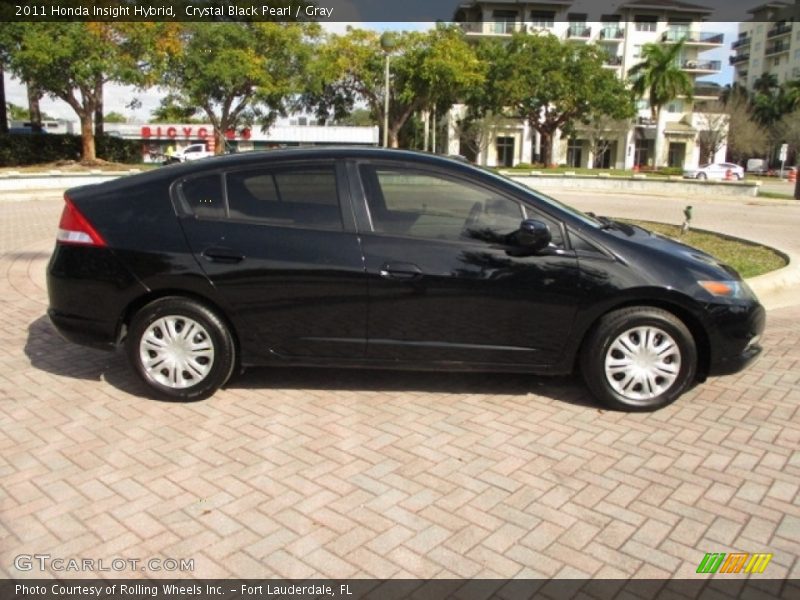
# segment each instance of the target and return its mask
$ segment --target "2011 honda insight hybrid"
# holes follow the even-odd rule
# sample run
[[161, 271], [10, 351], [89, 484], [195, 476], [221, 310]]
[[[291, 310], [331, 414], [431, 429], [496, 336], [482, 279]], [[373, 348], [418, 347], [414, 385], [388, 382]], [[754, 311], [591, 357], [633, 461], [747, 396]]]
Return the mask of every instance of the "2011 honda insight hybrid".
[[110, 349], [122, 345], [140, 378], [161, 396], [188, 401], [210, 396], [240, 368], [259, 365], [287, 365], [521, 372], [565, 375], [578, 367], [593, 395], [614, 409], [651, 410], [670, 404], [697, 381], [742, 369], [760, 353], [759, 338], [765, 326], [765, 311], [736, 272], [708, 254], [636, 227], [581, 213], [531, 189], [461, 161], [419, 153], [368, 148], [313, 148], [251, 153], [206, 159], [67, 191], [54, 253], [48, 267], [49, 317], [63, 336], [75, 343]]

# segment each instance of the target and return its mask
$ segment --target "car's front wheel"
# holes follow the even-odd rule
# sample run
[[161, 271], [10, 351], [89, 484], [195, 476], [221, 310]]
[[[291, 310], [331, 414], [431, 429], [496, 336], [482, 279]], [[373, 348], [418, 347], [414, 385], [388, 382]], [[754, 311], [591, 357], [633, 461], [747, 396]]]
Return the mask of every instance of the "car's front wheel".
[[143, 381], [160, 396], [168, 399], [187, 401], [203, 399], [211, 395], [230, 378], [235, 364], [235, 347], [229, 328], [216, 313], [196, 301], [180, 297], [166, 297], [154, 301], [138, 311], [131, 321], [126, 346], [129, 361]]
[[706, 173], [701, 172], [697, 174], [696, 178], [699, 180], [706, 180], [707, 178], [707, 177]]
[[588, 387], [596, 397], [611, 408], [629, 411], [642, 411], [655, 410], [674, 402], [693, 382], [697, 366], [697, 351], [693, 336], [684, 323], [674, 315], [662, 309], [651, 307], [630, 307], [611, 312], [603, 317], [584, 343], [581, 354], [581, 371]]

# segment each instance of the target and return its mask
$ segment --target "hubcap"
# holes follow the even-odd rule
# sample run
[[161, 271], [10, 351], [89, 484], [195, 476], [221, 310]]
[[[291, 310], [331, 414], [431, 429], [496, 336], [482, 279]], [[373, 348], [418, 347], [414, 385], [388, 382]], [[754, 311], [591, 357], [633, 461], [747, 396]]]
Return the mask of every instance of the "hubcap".
[[605, 373], [608, 382], [617, 393], [629, 400], [636, 402], [642, 402], [655, 398], [670, 388], [678, 377], [681, 366], [681, 357], [680, 350], [675, 340], [663, 330], [651, 325], [629, 329], [615, 339], [609, 348], [605, 358]]
[[148, 378], [160, 384], [173, 389], [184, 389], [198, 384], [207, 377], [213, 365], [214, 357], [214, 349], [210, 335], [202, 325], [190, 318], [170, 315], [160, 318], [152, 323], [141, 337], [139, 349], [141, 363]]

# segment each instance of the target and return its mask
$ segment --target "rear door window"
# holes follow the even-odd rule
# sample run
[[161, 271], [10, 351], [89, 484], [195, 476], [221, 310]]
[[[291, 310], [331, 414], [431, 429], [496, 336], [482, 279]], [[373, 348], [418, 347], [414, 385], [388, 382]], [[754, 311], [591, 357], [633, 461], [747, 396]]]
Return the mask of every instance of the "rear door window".
[[267, 170], [260, 168], [236, 171], [226, 174], [227, 195], [230, 219], [308, 228], [338, 230], [343, 229], [335, 170], [333, 164], [322, 166], [297, 167]]

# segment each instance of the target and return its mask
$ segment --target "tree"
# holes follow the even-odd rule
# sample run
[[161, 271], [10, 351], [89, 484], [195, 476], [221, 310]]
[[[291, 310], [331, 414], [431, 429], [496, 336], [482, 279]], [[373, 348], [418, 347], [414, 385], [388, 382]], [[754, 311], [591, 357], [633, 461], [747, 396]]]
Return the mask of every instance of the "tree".
[[796, 108], [794, 112], [784, 115], [779, 123], [779, 127], [783, 134], [782, 139], [785, 143], [789, 144], [790, 148], [794, 152], [800, 151], [800, 108]]
[[589, 142], [590, 148], [594, 158], [594, 164], [589, 165], [597, 168], [601, 167], [604, 155], [609, 151], [613, 143], [614, 138], [617, 138], [627, 132], [630, 126], [630, 120], [624, 119], [616, 119], [604, 114], [597, 114], [586, 124], [580, 127], [581, 133], [584, 134]]
[[335, 125], [354, 126], [373, 126], [378, 125], [372, 115], [370, 110], [365, 108], [357, 108], [343, 117], [335, 120]]
[[751, 109], [745, 97], [737, 97], [729, 100], [725, 107], [728, 118], [728, 129], [727, 144], [728, 154], [733, 162], [741, 163], [748, 158], [756, 156], [764, 156], [768, 149], [769, 140], [766, 129], [753, 117]]
[[115, 111], [104, 114], [104, 121], [107, 123], [127, 123], [128, 119], [125, 115]]
[[[487, 66], [479, 61], [472, 47], [465, 40], [461, 28], [440, 26], [431, 31], [398, 33], [394, 40], [396, 45], [391, 56], [391, 70], [388, 137], [390, 146], [397, 147], [399, 132], [415, 112], [435, 109], [440, 114], [446, 112], [470, 87], [479, 86], [483, 83]], [[383, 124], [385, 91], [384, 72], [385, 56], [380, 45], [379, 36], [374, 32], [350, 28], [345, 35], [332, 35], [320, 50], [314, 69], [313, 85], [303, 98], [304, 105], [315, 112], [320, 119], [345, 117], [358, 101], [365, 102], [376, 121]]]
[[699, 114], [698, 123], [700, 130], [698, 136], [701, 157], [700, 158], [700, 163], [713, 163], [717, 153], [726, 143], [728, 132], [728, 125], [730, 118], [726, 111], [726, 105], [721, 102], [716, 102], [707, 106], [704, 110], [704, 112]]
[[759, 94], [768, 95], [766, 96], [772, 95], [774, 91], [778, 88], [778, 79], [776, 74], [767, 72], [764, 72], [754, 81], [753, 86], [754, 93]]
[[179, 50], [169, 60], [163, 76], [163, 83], [171, 90], [176, 105], [191, 114], [200, 110], [214, 127], [217, 153], [224, 152], [226, 131], [259, 121], [265, 130], [278, 115], [285, 114], [288, 101], [303, 90], [302, 76], [314, 53], [311, 43], [320, 33], [319, 25], [315, 23], [256, 22], [230, 22], [218, 23], [199, 22], [185, 24]]
[[[30, 121], [30, 113], [29, 109], [9, 102], [10, 103], [6, 103], [7, 110], [10, 120], [15, 121]], [[41, 120], [54, 120], [54, 117], [51, 116], [44, 112], [41, 112]]]
[[508, 123], [508, 118], [500, 114], [495, 114], [490, 112], [480, 115], [469, 109], [463, 117], [455, 120], [454, 130], [459, 139], [461, 151], [464, 157], [475, 162], [479, 161], [481, 156], [497, 134], [498, 128]]
[[[679, 61], [683, 49], [684, 41], [675, 44], [661, 45], [652, 43], [644, 44], [642, 48], [642, 61], [633, 66], [629, 72], [634, 94], [640, 98], [647, 96], [651, 107], [651, 118], [658, 124], [662, 107], [681, 95], [686, 96], [688, 100], [692, 100], [693, 84], [691, 78], [682, 70]], [[663, 136], [658, 134], [655, 141], [655, 151], [656, 161], [659, 161], [662, 154]]]
[[683, 49], [683, 41], [671, 45], [645, 44], [642, 48], [642, 61], [633, 66], [629, 72], [632, 83], [632, 88], [637, 97], [648, 97], [651, 109], [652, 119], [657, 122], [663, 106], [683, 94], [691, 100], [693, 89], [692, 79], [681, 69], [678, 63], [679, 58]]
[[554, 136], [559, 130], [568, 135], [573, 133], [578, 123], [587, 123], [597, 115], [608, 115], [615, 119], [631, 118], [634, 111], [632, 98], [624, 83], [609, 70], [603, 67], [605, 52], [593, 45], [577, 45], [563, 43], [551, 35], [542, 36], [516, 33], [507, 44], [488, 44], [483, 48], [484, 55], [492, 57], [494, 63], [487, 86], [492, 91], [484, 95], [483, 102], [496, 112], [515, 118], [525, 119], [542, 137], [542, 159], [545, 164], [551, 164]]
[[198, 109], [195, 107], [185, 107], [178, 104], [178, 100], [174, 95], [170, 94], [162, 98], [158, 107], [152, 111], [151, 116], [153, 122], [158, 123], [199, 123], [203, 120], [198, 117]]
[[65, 102], [74, 110], [80, 121], [82, 142], [81, 160], [88, 162], [95, 161], [95, 136], [93, 125], [96, 110], [101, 104], [102, 85], [110, 81], [143, 85], [148, 82], [155, 56], [169, 38], [164, 32], [173, 24], [137, 23], [59, 22], [29, 22], [16, 24], [19, 28], [10, 57], [11, 70], [29, 85]]

